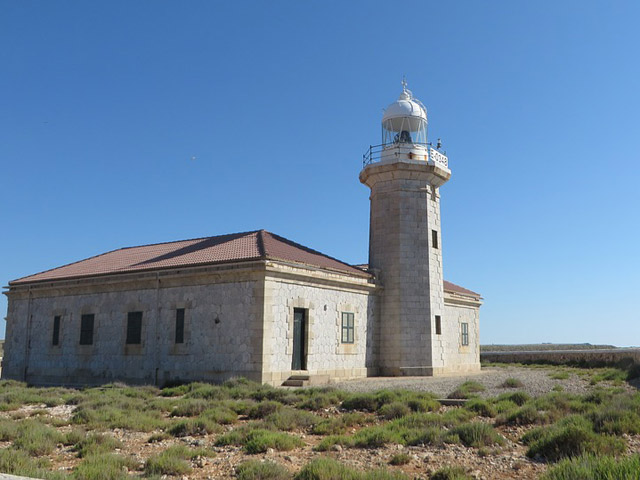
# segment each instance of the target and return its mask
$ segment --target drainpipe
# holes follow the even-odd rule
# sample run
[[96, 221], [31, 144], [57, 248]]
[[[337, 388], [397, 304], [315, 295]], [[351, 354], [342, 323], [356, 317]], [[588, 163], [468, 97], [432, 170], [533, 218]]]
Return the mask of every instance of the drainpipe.
[[27, 320], [25, 342], [24, 364], [23, 377], [23, 381], [27, 382], [27, 374], [28, 370], [30, 349], [31, 339], [31, 329], [32, 319], [31, 310], [32, 300], [32, 296], [31, 285], [28, 288], [28, 301]]

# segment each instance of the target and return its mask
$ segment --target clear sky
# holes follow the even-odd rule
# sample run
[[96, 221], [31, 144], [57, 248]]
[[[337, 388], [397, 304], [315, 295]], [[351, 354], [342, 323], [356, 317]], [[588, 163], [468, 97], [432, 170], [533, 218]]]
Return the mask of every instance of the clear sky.
[[[640, 3], [636, 1], [383, 1], [101, 1], [0, 1], [0, 282], [17, 278], [117, 248], [264, 228], [353, 264], [368, 261], [368, 189], [357, 181], [363, 152], [371, 144], [379, 144], [382, 109], [397, 98], [405, 74], [411, 89], [428, 107], [431, 141], [441, 136], [454, 174], [441, 191], [445, 279], [482, 293], [486, 301], [481, 310], [481, 343], [583, 342], [640, 345]], [[6, 298], [2, 296], [0, 310], [6, 312]]]

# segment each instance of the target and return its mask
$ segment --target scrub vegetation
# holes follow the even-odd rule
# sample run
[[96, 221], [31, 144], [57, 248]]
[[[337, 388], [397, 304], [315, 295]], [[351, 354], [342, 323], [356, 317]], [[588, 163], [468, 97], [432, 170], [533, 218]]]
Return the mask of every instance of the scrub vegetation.
[[[475, 380], [462, 383], [448, 396], [461, 401], [460, 406], [443, 406], [432, 393], [406, 390], [382, 390], [370, 393], [352, 393], [326, 388], [287, 389], [264, 386], [240, 378], [218, 385], [195, 383], [159, 388], [147, 386], [133, 387], [117, 383], [79, 390], [60, 388], [36, 388], [14, 381], [0, 381], [0, 472], [50, 479], [115, 480], [137, 477], [189, 476], [214, 464], [221, 452], [234, 455], [234, 462], [226, 462], [226, 475], [232, 474], [242, 479], [414, 479], [425, 463], [416, 455], [431, 451], [440, 452], [454, 447], [481, 461], [501, 452], [518, 449], [522, 464], [547, 466], [544, 478], [552, 480], [587, 478], [632, 478], [639, 469], [640, 456], [629, 455], [629, 444], [640, 445], [640, 395], [623, 384], [630, 371], [611, 368], [589, 369], [551, 367], [550, 374], [560, 379], [561, 374], [584, 376], [592, 386], [589, 393], [578, 395], [555, 390], [534, 398], [522, 390], [522, 381], [511, 378], [504, 380], [502, 394], [485, 399], [479, 396], [486, 388]], [[434, 479], [461, 479], [474, 478], [465, 467], [443, 464], [417, 476]], [[373, 451], [382, 456], [380, 462], [356, 466], [344, 462], [350, 458], [369, 458]], [[296, 464], [282, 460], [293, 454], [304, 459]]]

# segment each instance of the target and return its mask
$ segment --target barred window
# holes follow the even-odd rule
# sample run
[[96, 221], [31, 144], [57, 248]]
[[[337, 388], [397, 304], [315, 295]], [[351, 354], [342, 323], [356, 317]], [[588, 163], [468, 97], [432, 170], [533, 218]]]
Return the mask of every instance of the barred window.
[[440, 315], [436, 315], [435, 318], [435, 326], [436, 334], [439, 335], [441, 334], [441, 317]]
[[346, 312], [342, 312], [342, 328], [341, 343], [354, 343], [354, 313]]
[[52, 345], [55, 346], [59, 345], [59, 338], [60, 328], [61, 316], [54, 316], [53, 328], [52, 339]]
[[177, 308], [176, 311], [175, 335], [175, 343], [180, 344], [184, 343], [184, 331], [185, 309], [183, 308]]
[[136, 312], [128, 312], [127, 330], [126, 339], [126, 344], [141, 344], [142, 316], [143, 312], [138, 311]]
[[94, 314], [83, 314], [81, 317], [80, 345], [93, 345], [94, 321]]
[[461, 323], [461, 342], [462, 346], [468, 346], [469, 344], [468, 323]]

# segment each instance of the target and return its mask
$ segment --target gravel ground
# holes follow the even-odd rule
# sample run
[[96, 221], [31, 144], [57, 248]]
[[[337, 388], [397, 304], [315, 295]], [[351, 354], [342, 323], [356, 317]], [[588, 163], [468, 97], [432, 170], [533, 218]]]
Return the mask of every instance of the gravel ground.
[[[545, 368], [508, 367], [483, 367], [480, 373], [449, 377], [374, 377], [338, 382], [331, 384], [338, 389], [353, 392], [365, 392], [396, 388], [431, 392], [439, 398], [445, 398], [464, 382], [470, 380], [478, 382], [485, 386], [487, 390], [479, 394], [484, 397], [492, 397], [510, 391], [518, 390], [525, 391], [534, 397], [550, 392], [557, 385], [561, 385], [565, 392], [580, 394], [588, 392], [595, 388], [589, 384], [589, 378], [571, 373], [568, 379], [560, 380], [554, 380], [548, 375], [559, 370], [553, 367]], [[515, 378], [520, 380], [525, 386], [515, 389], [501, 387], [506, 378]]]

